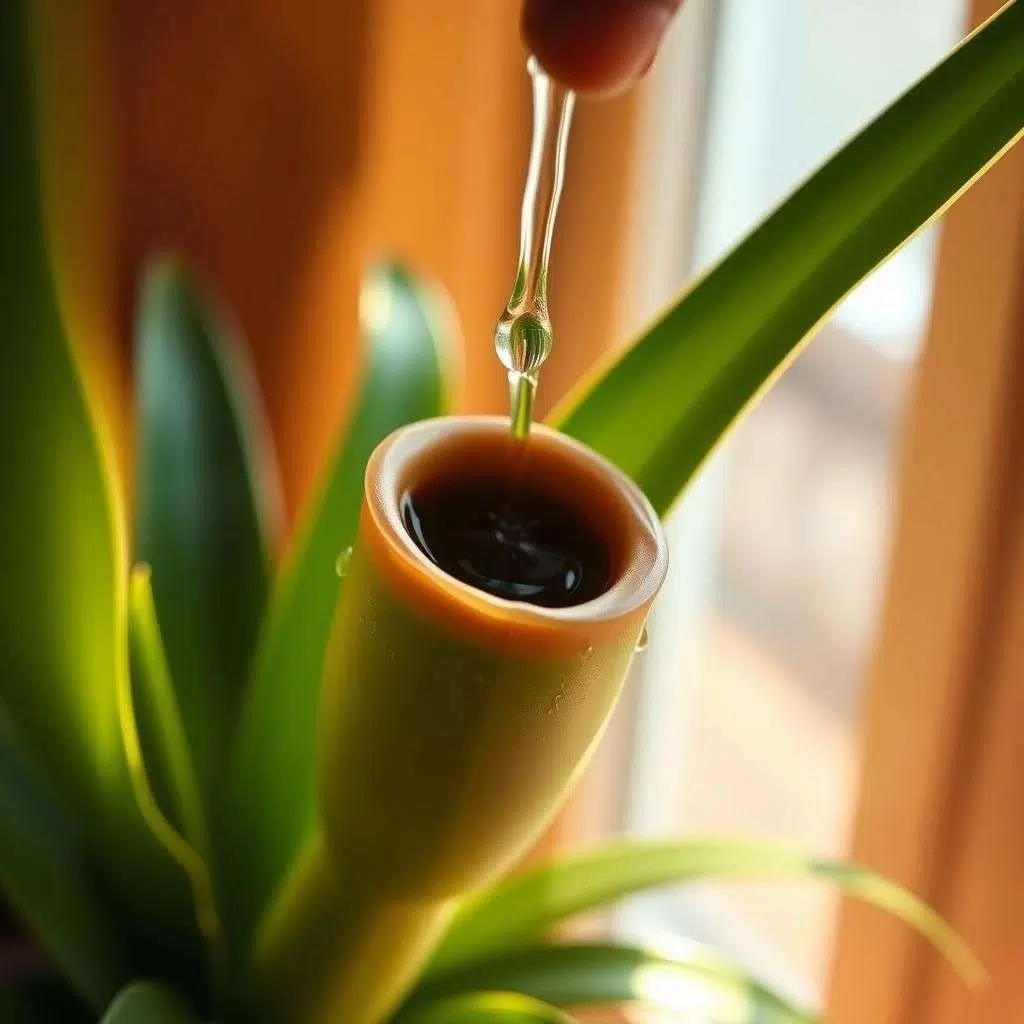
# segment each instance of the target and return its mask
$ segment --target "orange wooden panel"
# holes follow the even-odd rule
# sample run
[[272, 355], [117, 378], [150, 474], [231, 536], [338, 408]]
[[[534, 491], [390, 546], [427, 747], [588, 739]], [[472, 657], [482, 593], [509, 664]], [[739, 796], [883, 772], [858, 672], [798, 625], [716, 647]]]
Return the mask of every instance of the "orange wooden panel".
[[[910, 412], [903, 452], [899, 509], [886, 612], [868, 688], [864, 725], [864, 762], [852, 854], [858, 860], [895, 877], [951, 913], [978, 947], [1021, 939], [986, 935], [987, 924], [973, 932], [967, 911], [957, 913], [950, 887], [982, 826], [964, 808], [986, 802], [977, 787], [989, 744], [1000, 742], [995, 730], [1017, 727], [993, 714], [1012, 678], [991, 660], [1004, 643], [1019, 648], [1021, 636], [1008, 627], [1004, 576], [1014, 548], [1007, 522], [1020, 519], [1020, 466], [1007, 461], [1015, 406], [1023, 399], [1018, 303], [1024, 281], [1024, 148], [1017, 147], [950, 212], [944, 228], [932, 322]], [[903, 927], [873, 911], [850, 905], [842, 913], [829, 1002], [831, 1022], [912, 1022], [937, 1019], [1009, 1021], [1016, 1017], [975, 1008], [964, 1017], [932, 1017], [925, 1012], [940, 968], [935, 956]], [[999, 877], [1008, 894], [1020, 883], [1011, 875]], [[975, 18], [985, 17], [993, 3], [975, 3]]]

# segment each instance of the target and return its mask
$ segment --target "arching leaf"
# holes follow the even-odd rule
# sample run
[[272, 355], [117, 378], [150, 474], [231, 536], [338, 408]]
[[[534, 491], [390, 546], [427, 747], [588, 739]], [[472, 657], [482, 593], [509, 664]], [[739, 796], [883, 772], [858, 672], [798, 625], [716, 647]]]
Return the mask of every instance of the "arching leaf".
[[587, 852], [565, 855], [514, 875], [470, 900], [457, 914], [429, 969], [432, 975], [500, 950], [537, 943], [548, 929], [573, 915], [611, 903], [638, 891], [656, 886], [723, 878], [762, 879], [769, 878], [814, 879], [837, 885], [842, 891], [896, 916], [930, 940], [968, 980], [977, 981], [985, 972], [957, 933], [921, 900], [894, 883], [873, 872], [854, 865], [812, 857], [779, 843], [730, 840], [654, 841], [622, 840]]
[[269, 534], [277, 506], [269, 446], [263, 427], [253, 372], [224, 314], [217, 312], [177, 262], [166, 258], [150, 264], [141, 288], [137, 335], [138, 441], [136, 559], [150, 565], [154, 600], [185, 733], [205, 806], [216, 805], [244, 692], [270, 577]]
[[401, 1024], [419, 1008], [441, 998], [481, 990], [513, 991], [562, 1007], [634, 1002], [692, 1015], [720, 1024], [819, 1024], [815, 1016], [797, 1008], [709, 950], [694, 943], [679, 943], [676, 952], [663, 952], [610, 945], [543, 946], [481, 960], [429, 980], [414, 992], [395, 1024]]
[[0, 482], [0, 696], [17, 736], [46, 769], [60, 799], [94, 844], [111, 879], [122, 891], [124, 905], [150, 926], [156, 920], [168, 926], [168, 939], [189, 916], [188, 897], [178, 870], [151, 834], [135, 800], [120, 713], [129, 694], [126, 624], [126, 551], [122, 504], [112, 472], [112, 453], [80, 369], [55, 293], [39, 178], [30, 2], [15, 0], [0, 5], [0, 121], [5, 129], [0, 153]]
[[394, 1024], [573, 1024], [573, 1018], [557, 1008], [533, 998], [513, 993], [497, 992], [479, 992], [445, 998], [410, 1010], [400, 1015]]
[[184, 1005], [174, 994], [162, 987], [151, 983], [135, 983], [121, 992], [111, 1005], [103, 1019], [102, 1024], [200, 1024], [199, 1020], [188, 1011]]
[[1019, 137], [1024, 126], [1024, 4], [1012, 2], [813, 175], [729, 255], [665, 311], [627, 351], [593, 376], [552, 413], [551, 423], [601, 452], [639, 483], [660, 514], [666, 513], [689, 479], [737, 417], [793, 355], [800, 344], [855, 285], [921, 227], [939, 213]]

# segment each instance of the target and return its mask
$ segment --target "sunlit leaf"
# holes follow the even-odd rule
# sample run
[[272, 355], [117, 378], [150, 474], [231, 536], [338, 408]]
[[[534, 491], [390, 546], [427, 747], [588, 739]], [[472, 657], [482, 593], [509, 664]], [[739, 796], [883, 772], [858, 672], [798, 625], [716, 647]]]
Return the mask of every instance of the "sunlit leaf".
[[237, 931], [247, 934], [299, 846], [311, 823], [314, 800], [315, 722], [325, 650], [341, 583], [337, 566], [355, 537], [366, 462], [379, 441], [404, 424], [444, 413], [447, 403], [446, 363], [453, 329], [436, 297], [393, 266], [377, 270], [365, 284], [360, 306], [366, 363], [357, 405], [332, 461], [318, 498], [312, 505], [281, 570], [261, 639], [251, 693], [243, 721], [232, 784], [229, 825], [235, 858], [238, 889], [233, 906]]
[[430, 968], [432, 974], [496, 951], [535, 943], [550, 927], [567, 918], [655, 886], [712, 879], [816, 879], [837, 885], [842, 891], [897, 916], [931, 941], [970, 982], [984, 975], [979, 963], [956, 932], [922, 901], [893, 882], [855, 865], [819, 859], [778, 843], [725, 840], [653, 841], [623, 840], [583, 853], [566, 855], [518, 873], [470, 900], [457, 914]]
[[215, 311], [198, 286], [172, 259], [151, 263], [141, 289], [137, 336], [138, 444], [136, 558], [151, 567], [153, 593], [181, 717], [205, 805], [215, 805], [247, 679], [270, 576], [267, 531], [276, 514], [276, 493], [270, 480], [272, 463], [260, 413], [254, 379], [244, 351], [224, 315]]
[[395, 1024], [573, 1024], [573, 1018], [557, 1008], [527, 996], [504, 992], [476, 992], [446, 998], [411, 1009], [397, 1017]]
[[124, 700], [129, 699], [126, 624], [126, 551], [121, 504], [111, 472], [112, 461], [102, 424], [97, 419], [56, 299], [46, 239], [38, 172], [27, 0], [0, 3], [0, 118], [5, 136], [0, 156], [0, 479], [0, 700], [6, 707], [14, 730], [45, 768], [60, 797], [99, 851], [104, 867], [125, 896], [124, 905], [153, 922], [176, 926], [188, 910], [187, 893], [176, 867], [152, 836], [136, 802], [122, 729]]
[[184, 1005], [173, 993], [155, 984], [142, 982], [133, 984], [121, 992], [110, 1006], [101, 1024], [200, 1024], [199, 1020], [188, 1011]]
[[482, 990], [517, 992], [562, 1007], [635, 1002], [684, 1013], [720, 1024], [817, 1024], [817, 1018], [797, 1008], [709, 950], [694, 943], [678, 942], [674, 951], [657, 951], [609, 945], [544, 946], [491, 957], [430, 979], [417, 989], [397, 1019], [401, 1024], [421, 1006], [447, 996]]
[[1019, 137], [1024, 125], [1024, 4], [1014, 3], [1005, 8], [816, 173], [739, 246], [660, 317], [626, 353], [583, 385], [551, 415], [551, 423], [596, 449], [629, 474], [663, 515], [739, 413], [766, 385], [832, 308], [868, 273], [951, 201]]

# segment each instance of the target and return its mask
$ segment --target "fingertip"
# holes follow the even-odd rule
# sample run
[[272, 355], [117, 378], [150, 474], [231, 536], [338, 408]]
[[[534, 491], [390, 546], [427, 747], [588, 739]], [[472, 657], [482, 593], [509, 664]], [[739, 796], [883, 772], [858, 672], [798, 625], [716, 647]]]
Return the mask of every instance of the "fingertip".
[[583, 93], [603, 95], [621, 91], [643, 75], [652, 62], [680, 0], [525, 0], [522, 17], [522, 32], [525, 44], [549, 74], [571, 88]]

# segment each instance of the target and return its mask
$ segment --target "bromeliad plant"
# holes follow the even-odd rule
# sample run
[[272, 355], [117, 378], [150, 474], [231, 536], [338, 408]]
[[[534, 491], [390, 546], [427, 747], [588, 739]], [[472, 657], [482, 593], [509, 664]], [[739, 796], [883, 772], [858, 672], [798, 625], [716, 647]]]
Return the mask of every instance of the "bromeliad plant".
[[[363, 987], [389, 995], [369, 1016], [294, 989], [304, 971], [329, 976], [334, 955], [359, 957], [366, 935], [331, 903], [335, 879], [359, 891], [363, 867], [323, 851], [321, 807], [367, 780], [317, 774], [317, 725], [324, 662], [363, 496], [363, 474], [372, 450], [397, 427], [446, 412], [444, 354], [451, 330], [430, 291], [392, 267], [374, 273], [363, 296], [364, 370], [359, 398], [318, 493], [279, 566], [271, 560], [272, 472], [243, 350], [226, 321], [172, 261], [153, 264], [142, 287], [137, 344], [138, 465], [128, 532], [125, 499], [75, 342], [77, 326], [58, 301], [43, 214], [28, 28], [31, 0], [0, 4], [0, 103], [6, 143], [0, 157], [0, 290], [4, 315], [0, 353], [0, 888], [29, 935], [0, 950], [0, 1019], [165, 1024], [335, 1020], [349, 1024], [565, 1024], [572, 1006], [637, 1000], [700, 1013], [721, 1023], [814, 1020], [705, 949], [663, 950], [556, 943], [549, 933], [562, 920], [646, 887], [723, 876], [815, 876], [894, 913], [925, 934], [969, 977], [979, 969], [956, 935], [919, 900], [870, 872], [766, 844], [720, 841], [620, 842], [511, 874], [469, 894], [450, 894], [428, 942], [413, 955], [371, 958]], [[1024, 5], [1010, 4], [831, 160], [734, 251], [556, 411], [551, 423], [625, 470], [663, 515], [723, 434], [849, 288], [954, 199], [1018, 138], [1024, 126]], [[277, 945], [266, 938], [295, 899], [322, 911]], [[392, 853], [414, 869], [421, 839], [397, 822]], [[401, 727], [414, 738], [425, 702], [413, 701]], [[348, 928], [357, 944], [336, 945], [332, 930]], [[310, 850], [324, 862], [308, 875]], [[429, 779], [438, 765], [416, 766]], [[452, 789], [474, 781], [451, 776]]]

